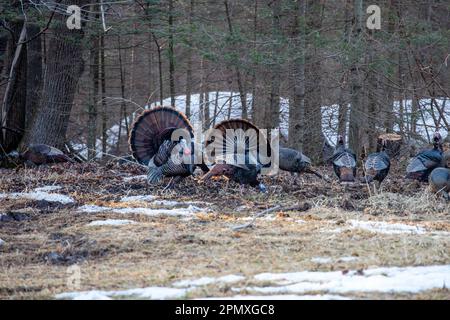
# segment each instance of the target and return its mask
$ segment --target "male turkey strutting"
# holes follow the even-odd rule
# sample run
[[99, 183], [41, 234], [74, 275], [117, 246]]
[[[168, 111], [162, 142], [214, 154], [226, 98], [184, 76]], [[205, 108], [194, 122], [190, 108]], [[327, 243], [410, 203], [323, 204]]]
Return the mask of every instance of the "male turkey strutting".
[[354, 182], [356, 174], [356, 155], [349, 149], [345, 148], [343, 137], [339, 135], [337, 145], [332, 158], [333, 167], [335, 173], [339, 179], [339, 181], [345, 183]]
[[[260, 191], [265, 192], [266, 188], [263, 184], [258, 181], [257, 177], [263, 167], [260, 157], [261, 154], [259, 148], [259, 139], [264, 138], [267, 149], [270, 153], [270, 145], [266, 138], [262, 135], [257, 127], [248, 121], [240, 119], [234, 119], [230, 120], [226, 120], [218, 124], [214, 128], [216, 133], [220, 133], [220, 137], [207, 137], [206, 142], [206, 147], [216, 150], [219, 154], [212, 154], [215, 163], [209, 172], [202, 177], [202, 180], [207, 180], [215, 176], [225, 176], [240, 184], [247, 184], [253, 187], [258, 187]], [[227, 153], [227, 146], [232, 150], [231, 154]], [[238, 151], [234, 151], [235, 146]], [[243, 149], [239, 150], [240, 146]]]
[[387, 175], [389, 171], [390, 167], [390, 159], [388, 155], [385, 150], [386, 148], [386, 141], [378, 137], [377, 144], [377, 148], [376, 153], [371, 153], [367, 158], [364, 165], [365, 173], [365, 178], [366, 182], [372, 182], [373, 180], [378, 181], [379, 185], [380, 185]]
[[[180, 112], [170, 107], [157, 107], [150, 110], [146, 110], [137, 118], [132, 127], [129, 141], [130, 149], [134, 158], [140, 163], [148, 166], [148, 183], [156, 183], [161, 181], [164, 176], [175, 178], [169, 186], [171, 186], [183, 178], [191, 175], [195, 168], [193, 157], [193, 129], [188, 119]], [[174, 137], [171, 135], [178, 129], [183, 129], [181, 133]]]
[[315, 171], [311, 167], [311, 160], [305, 155], [301, 152], [294, 149], [288, 148], [283, 148], [279, 147], [279, 168], [285, 171], [301, 173], [308, 173], [313, 174], [317, 176], [322, 179], [323, 179], [322, 175]]
[[433, 149], [426, 150], [421, 152], [411, 159], [406, 169], [406, 179], [415, 179], [425, 183], [428, 179], [429, 175], [433, 169], [442, 166], [442, 162], [443, 158], [442, 155], [443, 151], [442, 144], [442, 138], [439, 132], [435, 132], [433, 139]]

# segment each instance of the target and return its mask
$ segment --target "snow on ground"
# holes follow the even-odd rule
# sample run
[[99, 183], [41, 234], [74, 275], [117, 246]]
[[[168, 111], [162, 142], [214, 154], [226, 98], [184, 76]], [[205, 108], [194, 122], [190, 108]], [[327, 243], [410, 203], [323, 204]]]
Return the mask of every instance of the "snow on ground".
[[310, 260], [313, 262], [321, 264], [324, 264], [332, 262], [332, 259], [327, 257], [314, 257]]
[[158, 287], [148, 287], [146, 288], [141, 288], [117, 291], [99, 291], [95, 290], [91, 291], [75, 292], [70, 292], [58, 294], [54, 297], [57, 299], [86, 300], [90, 300], [109, 299], [113, 297], [120, 298], [152, 299], [154, 300], [171, 299], [183, 298], [191, 289], [178, 288]]
[[107, 219], [105, 220], [101, 220], [93, 221], [86, 225], [91, 226], [117, 226], [130, 224], [134, 224], [135, 222], [136, 221], [129, 220], [111, 219]]
[[[173, 287], [157, 287], [139, 288], [117, 291], [101, 291], [97, 290], [78, 292], [63, 293], [56, 295], [56, 299], [107, 299], [111, 298], [172, 299], [185, 297], [187, 293], [204, 286], [222, 283], [230, 283], [242, 281], [264, 282], [265, 286], [254, 286], [231, 289], [235, 292], [250, 292], [248, 295], [241, 294], [230, 297], [223, 297], [227, 299], [258, 300], [273, 299], [320, 300], [337, 300], [350, 298], [334, 294], [339, 294], [363, 292], [399, 293], [403, 292], [416, 293], [427, 290], [443, 288], [450, 282], [450, 265], [442, 265], [440, 266], [398, 267], [374, 268], [361, 271], [351, 271], [344, 273], [340, 271], [324, 272], [315, 272], [307, 271], [288, 273], [261, 273], [249, 278], [238, 275], [229, 275], [218, 277], [206, 277], [178, 281], [173, 283]], [[323, 294], [308, 295], [309, 292], [323, 292]], [[224, 299], [221, 297], [209, 297], [208, 299]]]
[[363, 229], [369, 231], [378, 233], [391, 234], [400, 234], [404, 233], [417, 234], [424, 234], [426, 233], [425, 229], [419, 226], [413, 226], [404, 224], [396, 223], [391, 223], [380, 221], [366, 221], [350, 220], [352, 228], [356, 228]]
[[1, 238], [0, 241], [0, 247], [4, 245], [5, 244], [7, 243], [3, 240]]
[[124, 177], [123, 179], [125, 182], [129, 182], [135, 180], [143, 180], [147, 179], [147, 175], [138, 175], [136, 176]]
[[102, 212], [109, 212], [123, 214], [140, 214], [150, 216], [158, 216], [162, 215], [169, 216], [189, 216], [194, 214], [198, 212], [204, 211], [204, 209], [191, 205], [186, 208], [163, 209], [143, 208], [114, 208], [106, 207], [91, 205], [85, 205], [78, 208], [79, 212], [91, 213]]
[[47, 192], [59, 189], [61, 188], [58, 186], [47, 186], [38, 188], [37, 188], [30, 192], [12, 193], [0, 193], [0, 199], [24, 199], [35, 200], [39, 201], [44, 200], [50, 202], [58, 202], [64, 204], [68, 204], [76, 202], [72, 197], [66, 195], [55, 193]]
[[143, 201], [152, 201], [156, 199], [156, 196], [150, 195], [140, 195], [138, 196], [130, 196], [122, 197], [120, 201], [122, 202], [126, 202]]
[[246, 278], [245, 277], [238, 275], [225, 275], [227, 276], [215, 277], [217, 278], [211, 277], [204, 277], [196, 279], [190, 280], [183, 280], [173, 283], [173, 286], [178, 287], [185, 287], [202, 286], [211, 284], [216, 283], [232, 283], [244, 280]]
[[386, 293], [405, 292], [416, 293], [437, 288], [442, 288], [450, 283], [450, 265], [435, 266], [407, 267], [404, 268], [396, 267], [377, 268], [365, 270], [361, 273], [356, 271], [351, 271], [345, 274], [339, 271], [329, 272], [312, 272], [308, 271], [289, 273], [264, 273], [253, 276], [256, 281], [274, 282], [276, 286], [233, 288], [232, 290], [236, 292], [244, 291], [266, 294], [299, 294], [314, 291], [322, 291], [332, 293], [365, 292], [382, 292]]
[[148, 195], [142, 195], [140, 196], [129, 196], [121, 198], [120, 202], [136, 202], [134, 201], [150, 202], [150, 204], [158, 206], [162, 206], [171, 207], [187, 205], [206, 204], [208, 204], [206, 202], [196, 201], [183, 201], [185, 202], [170, 200], [154, 200], [158, 198], [156, 196]]

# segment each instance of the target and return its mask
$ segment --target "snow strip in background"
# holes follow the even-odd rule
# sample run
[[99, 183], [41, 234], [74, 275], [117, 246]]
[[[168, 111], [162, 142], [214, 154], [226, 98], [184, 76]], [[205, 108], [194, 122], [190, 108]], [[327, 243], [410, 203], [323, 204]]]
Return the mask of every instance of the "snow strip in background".
[[192, 280], [183, 280], [173, 283], [173, 286], [178, 287], [183, 287], [202, 286], [211, 284], [216, 283], [232, 283], [244, 280], [246, 278], [245, 277], [237, 275], [225, 275], [227, 276], [215, 277], [204, 277]]
[[[240, 118], [242, 114], [240, 95], [238, 92], [219, 91], [221, 92], [209, 92], [209, 101], [215, 101], [217, 96], [218, 105], [216, 119], [216, 124], [228, 118], [229, 107], [231, 104], [230, 115], [231, 118]], [[433, 102], [430, 98], [418, 99], [420, 110], [423, 110], [423, 117], [418, 117], [416, 125], [417, 133], [428, 141], [436, 130], [436, 125], [434, 119], [441, 119], [439, 111], [435, 108], [431, 108]], [[330, 144], [335, 145], [337, 138], [339, 107], [338, 103], [321, 107], [322, 117], [322, 131]], [[398, 120], [402, 120], [405, 125], [405, 131], [409, 131], [411, 126], [412, 103], [412, 99], [405, 99], [401, 101], [394, 101], [393, 105], [393, 109]], [[107, 130], [107, 153], [116, 147], [119, 131], [124, 138], [127, 133], [124, 118], [121, 121], [122, 130], [119, 130], [119, 123], [117, 123]], [[289, 109], [289, 99], [280, 96], [280, 132], [284, 137], [288, 137]], [[193, 94], [191, 97], [191, 115], [190, 120], [194, 125], [200, 123], [200, 101], [199, 94]], [[87, 157], [88, 150], [86, 144], [81, 141], [72, 141], [72, 147], [83, 156]], [[186, 95], [180, 95], [175, 97], [175, 108], [181, 112], [185, 112], [186, 106]], [[434, 103], [442, 109], [450, 108], [450, 98], [443, 97], [434, 99]], [[101, 158], [102, 152], [102, 143], [101, 139], [97, 139], [96, 143], [97, 157]], [[253, 99], [251, 94], [246, 95], [249, 115], [251, 112]], [[448, 134], [443, 125], [441, 120], [441, 124], [438, 129], [444, 139]], [[127, 123], [133, 123], [138, 113], [134, 111], [127, 119]], [[214, 115], [215, 103], [209, 103], [210, 115]], [[349, 129], [349, 112], [347, 112], [346, 119], [346, 132], [348, 135]], [[167, 106], [171, 105], [170, 97], [163, 100], [163, 105]], [[144, 106], [145, 110], [160, 104], [156, 102], [150, 105]], [[398, 121], [395, 122], [394, 130], [399, 131]], [[351, 104], [347, 104], [347, 110], [351, 110]], [[447, 116], [447, 122], [450, 122], [450, 118]]]
[[0, 247], [4, 245], [5, 244], [7, 243], [3, 240], [1, 238], [0, 241]]
[[362, 229], [373, 232], [388, 234], [399, 234], [403, 233], [418, 234], [424, 234], [426, 233], [425, 229], [419, 226], [413, 226], [404, 224], [383, 222], [384, 221], [367, 221], [349, 220], [353, 228], [357, 228]]
[[158, 206], [162, 206], [171, 207], [187, 205], [203, 204], [207, 204], [206, 202], [198, 201], [187, 201], [183, 202], [171, 200], [154, 200], [158, 197], [151, 195], [141, 195], [139, 196], [129, 196], [121, 198], [120, 202], [140, 202], [138, 201], [146, 202], [150, 202], [150, 204]]
[[107, 219], [105, 220], [101, 220], [93, 221], [86, 225], [91, 226], [117, 226], [130, 224], [134, 224], [135, 222], [136, 221], [129, 220], [111, 219]]
[[308, 271], [291, 273], [264, 273], [253, 276], [256, 281], [273, 282], [278, 286], [235, 288], [231, 289], [236, 292], [247, 291], [268, 294], [295, 294], [313, 291], [322, 291], [334, 293], [361, 292], [383, 292], [387, 293], [404, 292], [417, 293], [422, 291], [446, 287], [450, 282], [450, 265], [441, 265], [443, 266], [398, 267], [375, 268], [366, 270], [361, 274], [355, 271], [351, 271], [344, 275], [341, 271], [329, 272], [312, 272]]
[[114, 208], [104, 207], [92, 205], [85, 205], [78, 208], [79, 212], [91, 213], [104, 212], [109, 212], [121, 214], [140, 214], [150, 216], [157, 216], [161, 215], [172, 216], [189, 216], [194, 214], [198, 212], [204, 211], [204, 209], [191, 205], [187, 208], [165, 209], [139, 208]]
[[357, 257], [353, 257], [349, 256], [347, 257], [342, 257], [334, 259], [329, 257], [314, 257], [310, 260], [313, 262], [320, 264], [325, 264], [333, 262], [333, 261], [338, 262], [347, 262], [354, 261], [358, 259]]
[[58, 186], [47, 186], [43, 187], [37, 188], [30, 192], [25, 193], [0, 193], [0, 199], [26, 199], [39, 201], [44, 200], [50, 202], [58, 202], [64, 204], [68, 204], [76, 202], [72, 197], [56, 193], [50, 193], [46, 191], [56, 190], [61, 188]]
[[122, 298], [149, 299], [159, 300], [166, 299], [172, 299], [183, 298], [191, 289], [176, 288], [158, 287], [148, 287], [146, 288], [141, 288], [117, 291], [99, 291], [95, 290], [91, 291], [73, 292], [62, 293], [55, 296], [56, 299], [84, 300], [103, 299], [108, 299], [113, 297]]

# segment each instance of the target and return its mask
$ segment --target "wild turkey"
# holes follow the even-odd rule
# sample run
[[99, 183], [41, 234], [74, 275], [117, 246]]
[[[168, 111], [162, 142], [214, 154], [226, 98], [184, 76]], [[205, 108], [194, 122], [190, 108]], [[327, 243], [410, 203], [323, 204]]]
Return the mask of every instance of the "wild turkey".
[[[130, 149], [133, 156], [138, 162], [148, 167], [148, 183], [156, 183], [161, 181], [164, 176], [176, 178], [168, 186], [172, 186], [183, 178], [189, 176], [193, 173], [195, 165], [193, 159], [193, 129], [188, 119], [181, 112], [169, 107], [157, 107], [150, 110], [144, 111], [136, 120], [132, 126], [129, 142]], [[183, 129], [179, 136], [172, 140], [172, 135], [176, 129]]]
[[356, 175], [356, 155], [349, 149], [345, 148], [343, 137], [339, 135], [338, 139], [338, 143], [333, 155], [332, 160], [334, 171], [338, 178], [340, 182], [347, 183], [354, 182]]
[[[215, 163], [212, 168], [201, 179], [203, 182], [215, 176], [225, 176], [240, 184], [247, 184], [253, 187], [258, 187], [260, 191], [265, 192], [266, 188], [263, 184], [259, 182], [257, 177], [263, 167], [260, 158], [260, 153], [258, 147], [258, 139], [261, 139], [260, 132], [258, 128], [248, 121], [239, 119], [233, 119], [224, 121], [215, 126], [215, 133], [219, 132], [222, 139], [215, 137], [207, 137], [206, 142], [206, 146], [212, 150], [219, 151], [220, 154], [211, 153]], [[245, 150], [240, 150], [241, 152], [233, 152], [233, 154], [226, 154], [227, 146], [232, 147], [237, 146], [238, 150], [240, 146], [245, 146]], [[271, 145], [266, 141], [269, 151]], [[233, 136], [226, 133], [233, 132]]]
[[369, 154], [366, 160], [364, 165], [365, 173], [365, 180], [368, 182], [372, 182], [373, 180], [378, 181], [380, 185], [387, 175], [389, 171], [390, 167], [390, 159], [388, 155], [385, 150], [386, 148], [386, 143], [383, 139], [379, 138], [377, 142], [377, 149], [376, 153]]
[[301, 173], [310, 173], [315, 175], [322, 179], [324, 178], [318, 173], [311, 168], [311, 160], [301, 152], [290, 148], [283, 148], [279, 147], [279, 168], [285, 171]]
[[432, 192], [439, 194], [439, 193], [443, 195], [443, 196], [447, 201], [450, 200], [449, 191], [450, 193], [450, 169], [446, 168], [439, 167], [434, 169], [433, 169], [429, 177], [429, 181], [431, 188]]
[[60, 150], [56, 148], [49, 146], [45, 144], [30, 144], [24, 153], [18, 154], [20, 159], [24, 161], [28, 164], [38, 165], [55, 163], [70, 162], [75, 162]]
[[433, 139], [433, 149], [426, 150], [421, 152], [411, 159], [406, 169], [407, 174], [406, 177], [408, 179], [415, 179], [424, 182], [428, 180], [429, 175], [433, 169], [441, 166], [443, 158], [442, 155], [443, 151], [442, 146], [442, 138], [439, 132], [435, 132]]

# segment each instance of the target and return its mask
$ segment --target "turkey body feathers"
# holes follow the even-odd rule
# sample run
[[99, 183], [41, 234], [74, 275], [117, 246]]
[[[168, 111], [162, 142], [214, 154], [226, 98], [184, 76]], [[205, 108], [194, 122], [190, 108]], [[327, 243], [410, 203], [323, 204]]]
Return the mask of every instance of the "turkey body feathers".
[[337, 176], [341, 182], [353, 182], [356, 175], [356, 155], [350, 150], [345, 148], [343, 144], [339, 144], [335, 151], [333, 155], [332, 160], [334, 171]]
[[406, 169], [407, 173], [406, 178], [415, 179], [422, 181], [427, 181], [428, 177], [432, 170], [440, 166], [442, 162], [443, 157], [442, 156], [442, 151], [436, 148], [435, 149], [423, 151], [413, 158], [411, 160]]
[[390, 168], [390, 161], [389, 157], [386, 152], [382, 151], [382, 152], [373, 153], [369, 155], [364, 165], [366, 176], [366, 182], [370, 182], [373, 180], [379, 181], [380, 183], [384, 180], [388, 173]]

